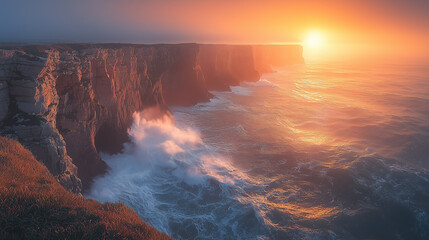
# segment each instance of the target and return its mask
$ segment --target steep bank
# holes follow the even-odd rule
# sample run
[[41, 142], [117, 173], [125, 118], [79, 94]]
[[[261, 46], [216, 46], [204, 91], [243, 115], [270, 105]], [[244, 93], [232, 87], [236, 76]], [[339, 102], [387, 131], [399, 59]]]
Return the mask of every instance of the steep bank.
[[45, 166], [38, 162], [29, 151], [24, 148], [16, 141], [1, 137], [0, 139], [0, 239], [171, 239], [144, 223], [134, 211], [120, 203], [109, 203], [101, 204], [95, 201], [87, 200], [80, 196], [69, 193], [54, 179]]
[[270, 66], [292, 63], [302, 63], [302, 48], [298, 46], [239, 46], [184, 44], [172, 45], [138, 45], [108, 44], [96, 45], [75, 44], [71, 45], [8, 47], [0, 51], [0, 119], [1, 133], [19, 140], [22, 144], [30, 149], [39, 161], [43, 162], [64, 187], [74, 192], [80, 192], [81, 187], [80, 178], [85, 189], [93, 177], [106, 171], [106, 165], [101, 159], [97, 152], [118, 153], [127, 139], [127, 129], [131, 123], [133, 113], [150, 106], [158, 106], [166, 110], [168, 105], [192, 105], [202, 101], [208, 101], [211, 95], [208, 90], [226, 90], [232, 85], [237, 85], [242, 81], [257, 81], [262, 73], [271, 70]]

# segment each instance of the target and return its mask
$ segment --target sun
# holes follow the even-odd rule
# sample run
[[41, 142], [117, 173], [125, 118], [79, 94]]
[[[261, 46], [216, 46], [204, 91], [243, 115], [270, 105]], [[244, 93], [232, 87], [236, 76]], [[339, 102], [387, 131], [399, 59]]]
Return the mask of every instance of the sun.
[[304, 42], [306, 46], [314, 48], [316, 47], [320, 47], [322, 45], [323, 39], [323, 38], [320, 32], [316, 31], [312, 31], [308, 33], [306, 37], [305, 42]]

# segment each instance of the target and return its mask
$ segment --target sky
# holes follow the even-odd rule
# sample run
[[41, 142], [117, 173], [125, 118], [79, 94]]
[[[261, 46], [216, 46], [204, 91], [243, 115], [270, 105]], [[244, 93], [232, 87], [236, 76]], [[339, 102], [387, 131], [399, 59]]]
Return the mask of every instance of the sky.
[[[188, 42], [211, 43], [250, 44], [260, 43], [268, 44], [301, 43], [309, 57], [320, 57], [349, 55], [383, 56], [396, 57], [429, 57], [429, 7], [429, 0], [342, 0], [309, 1], [265, 0], [72, 0], [0, 0], [0, 42], [113, 42], [136, 43], [175, 43]], [[309, 36], [317, 35], [316, 44], [310, 44]]]

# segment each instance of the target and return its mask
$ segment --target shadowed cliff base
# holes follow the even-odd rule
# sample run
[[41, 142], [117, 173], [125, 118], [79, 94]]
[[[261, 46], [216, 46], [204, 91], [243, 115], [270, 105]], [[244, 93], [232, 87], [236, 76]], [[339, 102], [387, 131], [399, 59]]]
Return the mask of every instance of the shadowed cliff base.
[[32, 154], [17, 142], [0, 136], [0, 239], [171, 239], [166, 235], [159, 232], [142, 221], [133, 210], [120, 203], [109, 203], [101, 204], [92, 200], [86, 200], [81, 196], [75, 195], [67, 191], [62, 187], [42, 164], [35, 160]]

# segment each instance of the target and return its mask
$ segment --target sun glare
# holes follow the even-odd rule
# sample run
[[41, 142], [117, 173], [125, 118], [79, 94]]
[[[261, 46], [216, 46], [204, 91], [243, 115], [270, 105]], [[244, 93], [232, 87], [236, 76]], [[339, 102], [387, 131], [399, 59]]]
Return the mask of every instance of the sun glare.
[[322, 43], [323, 39], [322, 40], [322, 35], [319, 33], [321, 32], [313, 31], [307, 34], [305, 42], [305, 45], [309, 47], [320, 47]]
[[328, 42], [328, 37], [327, 32], [323, 31], [315, 30], [311, 30], [304, 35], [302, 45], [304, 49], [304, 54], [303, 52], [304, 58], [308, 61], [314, 61], [329, 58], [332, 54], [333, 50], [331, 40], [331, 36]]

